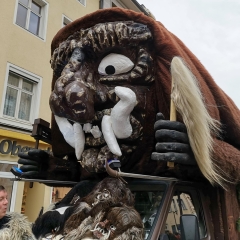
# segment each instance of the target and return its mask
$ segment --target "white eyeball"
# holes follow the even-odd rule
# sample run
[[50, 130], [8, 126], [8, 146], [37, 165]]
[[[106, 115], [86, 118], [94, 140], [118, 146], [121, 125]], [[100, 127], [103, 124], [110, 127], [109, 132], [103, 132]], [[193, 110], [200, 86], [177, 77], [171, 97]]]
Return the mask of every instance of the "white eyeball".
[[99, 74], [102, 75], [116, 75], [128, 72], [129, 71], [133, 68], [134, 64], [129, 58], [123, 55], [114, 53], [110, 53], [110, 54], [104, 57], [100, 63], [98, 69]]

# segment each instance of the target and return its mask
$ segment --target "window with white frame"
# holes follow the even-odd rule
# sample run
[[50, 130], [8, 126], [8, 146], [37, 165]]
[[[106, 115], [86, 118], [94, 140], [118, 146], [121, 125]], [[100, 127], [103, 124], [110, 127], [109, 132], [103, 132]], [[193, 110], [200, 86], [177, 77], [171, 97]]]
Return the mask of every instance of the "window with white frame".
[[31, 120], [30, 119], [30, 114], [32, 103], [33, 93], [33, 89], [34, 83], [28, 79], [15, 73], [10, 71], [9, 74], [5, 99], [4, 108], [3, 114], [7, 116], [8, 116], [27, 121]]
[[31, 129], [31, 126], [34, 119], [37, 118], [40, 101], [41, 78], [31, 73], [17, 67], [13, 65], [9, 65], [8, 69], [8, 73], [6, 78], [5, 89], [3, 99], [2, 113], [1, 122], [9, 125], [13, 125], [17, 127]]
[[86, 6], [86, 0], [78, 0], [78, 3], [79, 1], [82, 5]]
[[45, 38], [46, 31], [47, 17], [47, 10], [48, 6], [47, 2], [44, 1], [46, 0], [17, 0], [17, 8], [16, 19], [15, 23], [20, 26], [24, 28], [35, 35], [42, 38]]
[[62, 27], [64, 27], [73, 21], [71, 20], [65, 16], [63, 14], [62, 21]]

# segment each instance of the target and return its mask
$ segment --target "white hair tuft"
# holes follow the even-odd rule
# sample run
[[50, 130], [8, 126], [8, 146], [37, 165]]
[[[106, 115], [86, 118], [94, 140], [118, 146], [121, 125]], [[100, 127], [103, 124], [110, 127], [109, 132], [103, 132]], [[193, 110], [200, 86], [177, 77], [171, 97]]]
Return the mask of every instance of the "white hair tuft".
[[213, 141], [212, 134], [218, 135], [220, 128], [220, 123], [209, 115], [204, 103], [202, 94], [198, 85], [198, 82], [196, 78], [180, 57], [174, 57], [171, 63], [172, 89], [171, 98], [175, 105], [176, 109], [182, 117], [183, 121], [186, 126], [191, 147], [198, 165], [202, 173], [210, 182], [212, 184], [218, 183], [219, 185], [223, 186], [223, 180], [225, 180], [216, 170], [216, 166], [214, 165], [212, 157], [213, 147]]

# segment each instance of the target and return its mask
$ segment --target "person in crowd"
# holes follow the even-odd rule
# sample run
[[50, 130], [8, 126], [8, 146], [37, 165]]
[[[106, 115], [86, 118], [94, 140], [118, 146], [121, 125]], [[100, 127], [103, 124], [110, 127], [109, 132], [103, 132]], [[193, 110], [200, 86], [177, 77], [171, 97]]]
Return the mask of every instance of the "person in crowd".
[[4, 186], [0, 185], [0, 239], [9, 240], [35, 240], [35, 238], [33, 234], [32, 235], [31, 225], [25, 216], [16, 212], [7, 212], [8, 202], [8, 195], [6, 190]]
[[174, 234], [177, 239], [180, 240], [181, 238], [180, 233], [176, 232]]
[[176, 236], [171, 232], [168, 230], [167, 229], [166, 233], [169, 239], [170, 240], [177, 240]]

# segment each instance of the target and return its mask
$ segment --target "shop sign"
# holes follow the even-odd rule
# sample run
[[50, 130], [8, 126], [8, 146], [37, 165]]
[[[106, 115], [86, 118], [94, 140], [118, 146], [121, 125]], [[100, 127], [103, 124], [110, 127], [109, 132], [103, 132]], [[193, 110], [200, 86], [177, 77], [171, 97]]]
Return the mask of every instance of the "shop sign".
[[[18, 155], [19, 152], [27, 152], [31, 149], [33, 149], [32, 147], [26, 146], [17, 145], [17, 141], [13, 141], [6, 139], [5, 139], [0, 142], [0, 153], [6, 155], [10, 154], [13, 155]], [[48, 150], [50, 150], [49, 148]]]

